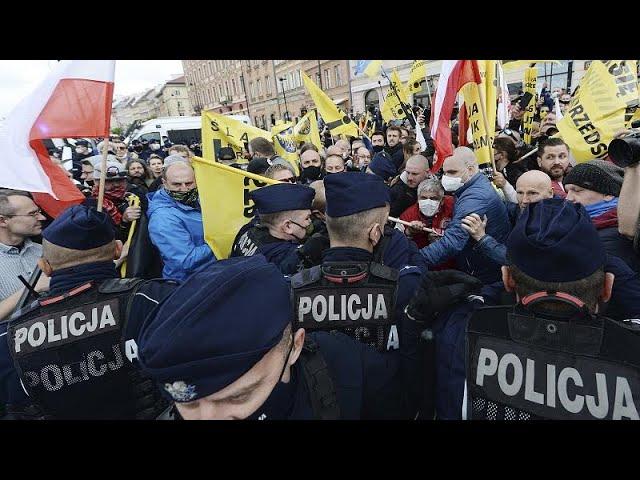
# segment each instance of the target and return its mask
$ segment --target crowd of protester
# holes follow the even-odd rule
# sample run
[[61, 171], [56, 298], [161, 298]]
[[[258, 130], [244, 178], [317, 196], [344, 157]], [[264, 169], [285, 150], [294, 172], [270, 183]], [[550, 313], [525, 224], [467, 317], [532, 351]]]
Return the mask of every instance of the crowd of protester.
[[[574, 205], [590, 220], [599, 238], [604, 272], [614, 277], [605, 315], [617, 321], [640, 318], [640, 259], [637, 247], [637, 223], [628, 220], [635, 213], [619, 212], [621, 192], [630, 190], [625, 182], [637, 181], [636, 165], [622, 168], [605, 158], [575, 164], [569, 146], [556, 135], [555, 98], [564, 114], [572, 98], [568, 91], [557, 89], [553, 93], [544, 88], [536, 104], [531, 144], [524, 144], [522, 129], [523, 111], [514, 97], [510, 111], [511, 119], [507, 128], [495, 130], [492, 148], [495, 171], [479, 168], [472, 145], [460, 145], [457, 117], [452, 119], [454, 154], [444, 160], [440, 171], [433, 172], [435, 150], [429, 134], [429, 109], [416, 108], [416, 125], [408, 120], [383, 123], [375, 111], [376, 130], [369, 137], [349, 138], [331, 136], [327, 128], [322, 129], [323, 149], [309, 143], [299, 145], [297, 166], [277, 155], [269, 139], [255, 138], [249, 143], [245, 161], [239, 161], [232, 149], [224, 147], [217, 152], [218, 161], [289, 185], [292, 191], [274, 199], [270, 192], [281, 185], [264, 187], [252, 193], [257, 215], [237, 232], [231, 258], [261, 255], [283, 275], [291, 276], [327, 261], [327, 252], [338, 246], [356, 248], [363, 243], [339, 243], [335, 220], [343, 214], [329, 211], [330, 197], [337, 187], [349, 189], [352, 181], [378, 177], [388, 194], [388, 211], [377, 229], [362, 231], [364, 243], [371, 242], [376, 261], [397, 270], [415, 266], [423, 277], [433, 272], [457, 270], [478, 279], [484, 286], [483, 295], [489, 299], [488, 286], [503, 292], [504, 268], [513, 265], [509, 242], [520, 223], [536, 214], [531, 207], [540, 202], [555, 202], [563, 208]], [[221, 263], [205, 240], [202, 218], [202, 206], [190, 158], [200, 153], [198, 145], [175, 145], [151, 140], [126, 144], [120, 136], [101, 141], [92, 152], [88, 141], [77, 141], [70, 174], [87, 198], [87, 205], [96, 206], [103, 148], [108, 150], [103, 208], [115, 227], [115, 239], [125, 244], [115, 264], [130, 263], [127, 276], [175, 280], [206, 297], [195, 281], [208, 282], [207, 271], [217, 271], [226, 282], [229, 276], [214, 269]], [[4, 270], [0, 285], [0, 315], [8, 317], [24, 288], [17, 275], [30, 277], [42, 253], [42, 229], [49, 222], [27, 192], [0, 189], [0, 267]], [[440, 353], [435, 358], [440, 379], [457, 377], [455, 388], [439, 384], [438, 391], [446, 391], [436, 402], [436, 418], [460, 418], [464, 369], [443, 352], [453, 352], [461, 334], [459, 329], [455, 340], [445, 334], [455, 325], [456, 314], [441, 313], [434, 323]], [[134, 259], [129, 232], [135, 221], [138, 248]], [[574, 266], [560, 260], [550, 269], [569, 270]], [[347, 182], [341, 185], [340, 173], [359, 173]], [[43, 275], [35, 290], [47, 291], [48, 281]], [[51, 150], [49, 155], [59, 163], [60, 151]], [[426, 141], [426, 149], [417, 139], [417, 128]], [[626, 200], [627, 209], [636, 208], [638, 202]], [[359, 190], [358, 196], [367, 197], [367, 190]], [[372, 184], [372, 199], [377, 187]], [[618, 215], [627, 222], [619, 224]], [[543, 248], [535, 254], [545, 255]]]

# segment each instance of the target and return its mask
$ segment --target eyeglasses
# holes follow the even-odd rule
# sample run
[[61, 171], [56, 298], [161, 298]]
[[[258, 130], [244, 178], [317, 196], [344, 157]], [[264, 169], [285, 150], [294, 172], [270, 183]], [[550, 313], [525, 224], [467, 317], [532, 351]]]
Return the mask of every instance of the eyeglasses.
[[41, 209], [37, 209], [36, 211], [26, 214], [6, 214], [0, 213], [0, 215], [7, 217], [11, 217], [30, 216], [36, 218], [41, 215], [43, 215], [43, 211]]

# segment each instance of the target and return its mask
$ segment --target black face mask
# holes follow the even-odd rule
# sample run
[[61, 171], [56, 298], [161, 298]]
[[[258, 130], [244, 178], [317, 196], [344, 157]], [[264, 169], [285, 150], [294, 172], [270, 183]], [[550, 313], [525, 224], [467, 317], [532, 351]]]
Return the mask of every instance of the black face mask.
[[281, 381], [286, 367], [289, 356], [293, 348], [294, 344], [293, 338], [284, 364], [279, 377], [278, 382], [265, 402], [253, 413], [246, 418], [246, 420], [286, 420], [293, 405], [294, 395], [296, 388], [296, 380], [293, 367], [291, 370], [290, 380], [287, 384]]
[[384, 148], [384, 146], [382, 145], [375, 145], [377, 146], [373, 146], [373, 151], [376, 153], [382, 152]]
[[310, 181], [314, 181], [323, 178], [323, 172], [321, 168], [316, 166], [312, 166], [302, 169], [301, 177], [306, 179]]
[[168, 195], [172, 198], [178, 202], [190, 207], [195, 208], [198, 206], [199, 197], [197, 187], [185, 192], [167, 190]]

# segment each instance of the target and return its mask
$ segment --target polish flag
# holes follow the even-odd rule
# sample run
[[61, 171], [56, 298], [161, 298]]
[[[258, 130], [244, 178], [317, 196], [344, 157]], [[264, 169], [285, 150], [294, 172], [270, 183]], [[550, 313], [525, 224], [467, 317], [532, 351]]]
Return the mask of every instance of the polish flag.
[[0, 186], [32, 192], [36, 203], [50, 215], [56, 218], [65, 208], [82, 202], [84, 197], [60, 166], [52, 162], [42, 140], [48, 138], [109, 137], [111, 109], [114, 85], [115, 61], [61, 61], [31, 95], [22, 100], [8, 116], [0, 130]]
[[443, 62], [437, 90], [431, 116], [431, 134], [437, 154], [438, 161], [432, 167], [431, 172], [437, 172], [446, 158], [452, 155], [453, 149], [451, 137], [450, 120], [457, 94], [464, 85], [470, 82], [481, 84], [481, 78], [476, 60], [445, 60]]

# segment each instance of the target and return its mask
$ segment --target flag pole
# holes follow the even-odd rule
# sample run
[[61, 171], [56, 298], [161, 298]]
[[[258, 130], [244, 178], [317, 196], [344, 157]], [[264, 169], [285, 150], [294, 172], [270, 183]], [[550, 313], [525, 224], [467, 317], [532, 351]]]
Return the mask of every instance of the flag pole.
[[108, 151], [108, 138], [107, 136], [104, 142], [103, 140], [103, 149], [104, 147], [103, 155], [101, 161], [101, 173], [99, 185], [98, 201], [97, 206], [97, 211], [102, 212], [103, 207], [103, 203], [105, 184], [106, 174], [106, 170]]
[[411, 110], [411, 116], [410, 116], [406, 106], [399, 96], [394, 84], [388, 76], [385, 71], [383, 67], [381, 67], [381, 71], [383, 75], [389, 82], [390, 87], [397, 98], [407, 119], [409, 119], [412, 128], [416, 128], [417, 122], [412, 110]]
[[494, 172], [497, 172], [493, 151], [492, 145], [489, 144], [490, 134], [487, 117], [487, 111], [481, 90], [479, 84], [474, 83], [476, 86], [477, 91], [481, 106], [482, 112], [483, 121], [485, 128], [491, 163]]

